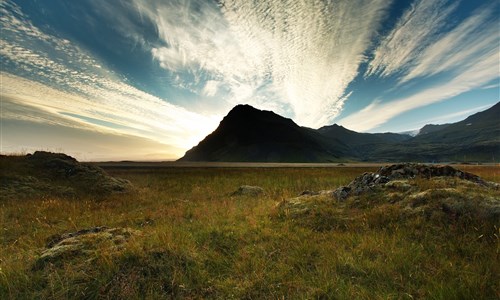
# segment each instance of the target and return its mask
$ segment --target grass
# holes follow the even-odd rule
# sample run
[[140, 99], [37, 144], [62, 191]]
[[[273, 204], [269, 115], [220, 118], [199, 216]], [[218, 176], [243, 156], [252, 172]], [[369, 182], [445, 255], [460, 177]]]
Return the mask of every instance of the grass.
[[[340, 213], [327, 205], [310, 219], [313, 224], [304, 224], [292, 218], [281, 216], [276, 205], [281, 200], [297, 196], [301, 191], [330, 189], [346, 184], [359, 174], [376, 168], [216, 168], [108, 169], [110, 174], [130, 180], [137, 189], [134, 193], [99, 199], [83, 196], [78, 200], [55, 198], [1, 201], [0, 299], [140, 299], [144, 298], [293, 299], [492, 299], [500, 298], [500, 250], [498, 221], [486, 224], [465, 220], [457, 221], [438, 216], [431, 219], [420, 216], [404, 219], [394, 206], [373, 199], [371, 207], [353, 205]], [[87, 257], [71, 257], [61, 263], [38, 269], [32, 268], [50, 236], [101, 225], [112, 227], [128, 227], [140, 231], [119, 252], [103, 248]], [[466, 166], [463, 170], [477, 174], [487, 180], [500, 182], [500, 167]], [[229, 196], [237, 187], [244, 184], [262, 186], [266, 194], [255, 198]]]

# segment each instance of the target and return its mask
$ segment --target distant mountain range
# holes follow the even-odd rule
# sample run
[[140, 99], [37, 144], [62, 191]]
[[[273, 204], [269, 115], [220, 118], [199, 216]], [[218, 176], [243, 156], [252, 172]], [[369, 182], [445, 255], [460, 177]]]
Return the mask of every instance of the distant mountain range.
[[358, 133], [336, 124], [322, 127], [317, 130], [299, 126], [290, 119], [278, 115], [273, 112], [260, 110], [248, 105], [239, 105], [233, 108], [221, 122], [218, 128], [185, 154], [179, 161], [257, 162], [334, 162], [357, 161], [412, 161], [435, 162], [496, 162], [500, 160], [500, 102], [487, 110], [470, 116], [466, 119], [457, 123], [438, 125], [425, 125], [416, 136], [398, 133]]

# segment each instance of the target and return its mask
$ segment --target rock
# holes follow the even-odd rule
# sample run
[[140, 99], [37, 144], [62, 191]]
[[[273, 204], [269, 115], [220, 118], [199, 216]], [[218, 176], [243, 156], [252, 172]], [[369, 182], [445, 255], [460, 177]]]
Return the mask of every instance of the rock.
[[342, 201], [351, 195], [359, 195], [373, 190], [377, 186], [384, 185], [389, 188], [408, 189], [411, 187], [400, 184], [389, 184], [390, 182], [407, 180], [419, 177], [428, 179], [436, 177], [453, 177], [463, 179], [478, 184], [498, 189], [498, 184], [483, 181], [479, 176], [459, 170], [447, 165], [443, 166], [434, 166], [422, 164], [417, 164], [407, 163], [405, 164], [397, 164], [381, 167], [376, 173], [366, 173], [356, 178], [345, 187], [338, 188], [333, 194], [336, 199]]
[[315, 192], [306, 191], [297, 197], [280, 201], [276, 208], [276, 217], [283, 219], [290, 219], [296, 224], [317, 230], [343, 229], [370, 223], [374, 226], [379, 226], [382, 220], [391, 220], [391, 222], [405, 222], [414, 218], [422, 218], [439, 226], [452, 223], [461, 224], [493, 224], [497, 230], [500, 223], [500, 196], [497, 184], [484, 181], [477, 176], [449, 167], [419, 165], [413, 164], [401, 164], [384, 167], [374, 173], [365, 173], [357, 177], [347, 185], [340, 187], [335, 190]]
[[260, 187], [258, 186], [242, 185], [235, 191], [230, 195], [235, 196], [257, 196], [263, 194], [264, 190]]
[[351, 188], [346, 186], [336, 189], [333, 193], [333, 196], [337, 199], [343, 201], [341, 200], [345, 200], [348, 197], [351, 190]]
[[85, 229], [75, 232], [53, 236], [48, 239], [47, 249], [44, 250], [33, 266], [34, 269], [42, 269], [49, 264], [56, 264], [61, 263], [67, 260], [83, 256], [88, 256], [93, 254], [97, 251], [116, 251], [122, 248], [124, 243], [133, 235], [139, 235], [138, 231], [128, 228], [110, 228], [103, 226]]

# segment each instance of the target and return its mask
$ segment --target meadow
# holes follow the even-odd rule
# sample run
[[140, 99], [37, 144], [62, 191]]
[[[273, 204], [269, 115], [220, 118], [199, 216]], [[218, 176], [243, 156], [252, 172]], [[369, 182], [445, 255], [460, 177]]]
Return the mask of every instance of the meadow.
[[[310, 226], [282, 215], [278, 210], [277, 202], [296, 196], [305, 190], [325, 190], [345, 185], [364, 172], [375, 171], [377, 166], [359, 167], [301, 168], [161, 168], [139, 167], [130, 168], [106, 167], [108, 173], [131, 181], [135, 188], [134, 192], [101, 198], [93, 198], [83, 195], [73, 199], [50, 197], [21, 200], [1, 200], [0, 299], [281, 299], [500, 299], [500, 246], [498, 220], [485, 222], [467, 218], [426, 218], [422, 216], [402, 219], [400, 212], [376, 201], [372, 204], [350, 208], [340, 221], [325, 213], [311, 216], [332, 226]], [[132, 228], [137, 233], [120, 249], [104, 247], [83, 257], [77, 256], [40, 268], [34, 267], [50, 236], [97, 226]], [[489, 181], [500, 182], [500, 166], [460, 166], [462, 170], [474, 173]], [[259, 196], [235, 196], [230, 194], [242, 185], [255, 185], [264, 188], [264, 194]]]

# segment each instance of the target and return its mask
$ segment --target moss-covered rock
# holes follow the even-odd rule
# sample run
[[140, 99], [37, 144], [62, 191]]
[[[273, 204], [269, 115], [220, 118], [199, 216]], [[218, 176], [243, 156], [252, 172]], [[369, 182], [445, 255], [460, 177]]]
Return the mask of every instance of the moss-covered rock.
[[491, 222], [500, 226], [500, 192], [496, 183], [487, 182], [475, 175], [445, 166], [430, 166], [410, 164], [382, 167], [379, 172], [360, 175], [348, 185], [332, 190], [303, 193], [297, 197], [284, 200], [278, 203], [277, 210], [279, 216], [294, 220], [300, 224], [311, 226], [315, 229], [338, 228], [338, 224], [343, 224], [347, 227], [365, 223], [367, 216], [376, 212], [385, 219], [393, 218], [398, 222], [404, 222], [409, 218], [422, 216], [429, 219], [439, 216], [441, 220], [446, 219], [452, 221], [460, 219], [478, 223], [485, 222]]
[[110, 228], [102, 226], [82, 230], [75, 232], [58, 235], [50, 237], [48, 241], [47, 247], [36, 261], [34, 265], [34, 269], [43, 269], [47, 264], [59, 265], [76, 258], [88, 258], [92, 259], [95, 255], [97, 251], [111, 252], [120, 250], [128, 239], [134, 235], [139, 235], [138, 231], [128, 228]]

